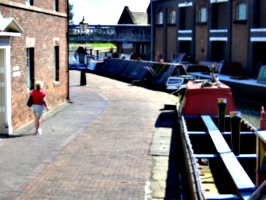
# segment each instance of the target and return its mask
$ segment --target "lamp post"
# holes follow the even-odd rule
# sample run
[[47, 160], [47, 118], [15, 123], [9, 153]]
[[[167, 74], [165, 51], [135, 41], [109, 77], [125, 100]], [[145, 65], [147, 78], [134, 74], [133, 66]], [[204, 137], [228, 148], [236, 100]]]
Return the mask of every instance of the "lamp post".
[[[81, 69], [80, 85], [82, 85], [80, 86], [86, 85], [86, 69]], [[86, 33], [86, 30], [88, 25], [89, 24], [84, 22], [85, 20], [84, 15], [83, 18], [81, 22], [79, 23], [80, 27], [81, 36], [85, 31]]]
[[83, 18], [81, 22], [79, 23], [80, 27], [81, 34], [82, 32], [83, 34], [86, 30], [88, 25], [89, 24], [84, 22], [85, 20], [84, 15]]

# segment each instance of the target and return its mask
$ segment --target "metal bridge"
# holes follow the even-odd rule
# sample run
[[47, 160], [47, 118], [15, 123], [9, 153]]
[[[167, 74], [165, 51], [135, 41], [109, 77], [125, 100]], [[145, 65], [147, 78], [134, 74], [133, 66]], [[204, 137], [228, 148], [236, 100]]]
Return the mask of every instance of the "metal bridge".
[[88, 25], [86, 29], [87, 30], [82, 31], [80, 27], [80, 25], [69, 25], [69, 42], [102, 42], [125, 43], [129, 43], [127, 42], [135, 43], [139, 42], [144, 43], [150, 43], [151, 41], [151, 30], [150, 25], [142, 25], [122, 24], [124, 25], [118, 24], [120, 25]]

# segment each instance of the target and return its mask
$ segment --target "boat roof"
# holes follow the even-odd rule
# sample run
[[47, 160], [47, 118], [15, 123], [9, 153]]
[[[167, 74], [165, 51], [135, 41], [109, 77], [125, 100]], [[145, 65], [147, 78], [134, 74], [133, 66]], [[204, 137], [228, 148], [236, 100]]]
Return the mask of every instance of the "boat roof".
[[213, 82], [201, 80], [201, 81], [196, 80], [194, 81], [188, 81], [187, 85], [186, 86], [186, 92], [180, 108], [181, 109], [183, 114], [186, 115], [217, 115], [218, 113], [218, 99], [226, 99], [226, 114], [230, 114], [230, 111], [235, 111], [235, 107], [233, 98], [232, 93], [230, 87], [229, 87], [223, 83], [219, 82]]
[[198, 90], [200, 88], [207, 90], [214, 90], [219, 88], [220, 89], [231, 89], [228, 86], [221, 82], [218, 83], [216, 82], [213, 83], [206, 79], [207, 80], [199, 80], [189, 81], [186, 86], [187, 90]]

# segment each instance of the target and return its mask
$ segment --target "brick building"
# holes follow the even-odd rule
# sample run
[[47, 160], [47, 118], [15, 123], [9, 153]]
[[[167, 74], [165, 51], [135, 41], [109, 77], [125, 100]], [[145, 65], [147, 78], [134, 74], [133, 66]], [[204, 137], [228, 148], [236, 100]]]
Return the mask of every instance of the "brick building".
[[0, 19], [0, 59], [0, 134], [12, 134], [13, 131], [21, 127], [32, 120], [33, 116], [26, 105], [29, 91], [33, 89], [36, 80], [40, 80], [44, 81], [44, 89], [47, 94], [47, 101], [50, 107], [53, 108], [65, 102], [68, 97], [68, 44], [67, 39], [68, 19], [67, 14], [68, 0], [4, 0], [0, 2], [0, 10], [1, 14]]
[[[130, 11], [129, 7], [127, 6], [125, 6], [122, 12], [117, 24], [120, 25], [126, 25], [124, 24], [131, 25], [139, 25], [139, 26], [143, 25], [147, 25], [147, 13], [145, 12], [136, 12]], [[127, 54], [135, 52], [135, 53], [140, 54], [148, 54], [146, 53], [150, 52], [150, 43], [144, 42], [140, 41], [142, 42], [122, 42], [117, 44], [117, 48], [120, 53], [125, 53]], [[139, 34], [140, 33], [138, 32], [142, 30], [132, 30], [133, 33]], [[129, 29], [131, 32], [131, 29], [129, 25]]]
[[266, 0], [260, 0], [253, 1], [249, 0], [192, 0], [188, 1], [180, 0], [152, 0], [148, 9], [149, 15], [149, 23], [151, 24], [152, 38], [151, 51], [153, 55], [161, 54], [165, 61], [171, 61], [174, 57], [180, 53], [184, 53], [189, 54], [193, 62], [197, 63], [200, 61], [220, 61], [222, 60], [240, 62], [246, 74], [253, 77], [257, 77], [261, 65], [266, 65], [266, 57], [264, 47], [266, 50], [266, 25], [264, 8], [266, 8]]

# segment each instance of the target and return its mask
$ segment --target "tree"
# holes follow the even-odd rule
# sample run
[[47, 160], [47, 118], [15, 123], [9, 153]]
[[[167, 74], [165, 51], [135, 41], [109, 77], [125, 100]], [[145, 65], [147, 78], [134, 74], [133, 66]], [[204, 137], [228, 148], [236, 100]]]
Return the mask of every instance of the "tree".
[[69, 9], [69, 24], [74, 24], [73, 19], [74, 15], [73, 8], [74, 7], [73, 4], [68, 3]]

